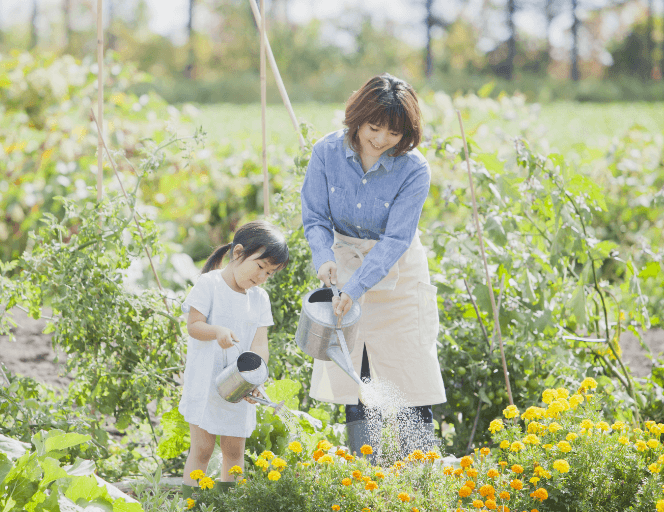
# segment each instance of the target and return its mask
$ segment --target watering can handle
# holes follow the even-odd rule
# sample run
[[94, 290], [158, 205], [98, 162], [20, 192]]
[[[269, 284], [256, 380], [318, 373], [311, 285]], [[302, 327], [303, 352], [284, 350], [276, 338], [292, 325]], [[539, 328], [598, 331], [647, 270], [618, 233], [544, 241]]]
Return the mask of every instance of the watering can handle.
[[[331, 284], [331, 288], [335, 297], [340, 298], [340, 293], [336, 285], [335, 284]], [[339, 315], [336, 328], [339, 329], [341, 328], [343, 319], [343, 316]]]

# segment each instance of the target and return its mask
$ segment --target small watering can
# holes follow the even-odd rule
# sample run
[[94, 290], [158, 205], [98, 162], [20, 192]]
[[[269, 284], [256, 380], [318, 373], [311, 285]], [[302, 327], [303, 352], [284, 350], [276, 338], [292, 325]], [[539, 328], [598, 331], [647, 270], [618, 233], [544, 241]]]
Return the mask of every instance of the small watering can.
[[251, 395], [250, 398], [257, 402], [274, 408], [275, 412], [279, 412], [284, 402], [277, 404], [269, 401], [263, 386], [268, 377], [269, 373], [265, 361], [256, 353], [250, 351], [246, 351], [241, 353], [237, 360], [232, 364], [225, 367], [216, 378], [215, 381], [217, 391], [223, 400], [232, 403], [238, 403], [244, 398], [248, 396], [256, 389], [265, 397], [265, 399]]
[[298, 325], [295, 336], [297, 344], [301, 350], [311, 357], [324, 361], [333, 361], [356, 382], [361, 385], [362, 381], [355, 371], [350, 358], [350, 353], [353, 349], [359, 326], [358, 321], [361, 315], [360, 305], [355, 300], [349, 312], [339, 320], [334, 314], [332, 306], [332, 297], [340, 295], [334, 284], [331, 288], [319, 288], [308, 293], [302, 298], [302, 308]]

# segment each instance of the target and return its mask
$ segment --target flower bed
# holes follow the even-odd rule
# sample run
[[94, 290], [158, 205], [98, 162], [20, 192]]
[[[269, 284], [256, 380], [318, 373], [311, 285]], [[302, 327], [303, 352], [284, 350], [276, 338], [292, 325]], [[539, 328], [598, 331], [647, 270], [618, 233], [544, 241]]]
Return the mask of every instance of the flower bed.
[[291, 442], [286, 453], [279, 456], [267, 451], [253, 457], [253, 463], [245, 473], [237, 466], [230, 471], [236, 475], [237, 486], [225, 495], [213, 490], [213, 481], [201, 472], [192, 476], [198, 479], [200, 488], [195, 499], [188, 502], [190, 509], [203, 510], [211, 504], [215, 510], [236, 512], [261, 510], [394, 512], [455, 511], [602, 511], [664, 512], [664, 482], [661, 471], [664, 466], [664, 451], [660, 438], [664, 432], [664, 425], [646, 421], [642, 428], [630, 427], [625, 421], [614, 421], [611, 425], [602, 418], [600, 411], [601, 395], [590, 393], [596, 386], [594, 379], [585, 379], [579, 391], [571, 395], [567, 389], [548, 389], [542, 394], [545, 407], [533, 406], [522, 413], [513, 405], [504, 410], [505, 419], [495, 419], [490, 426], [496, 448], [485, 447], [461, 459], [458, 467], [441, 464], [441, 454], [433, 451], [426, 453], [418, 450], [389, 467], [371, 466], [364, 456], [373, 451], [365, 444], [359, 457], [322, 440], [312, 453], [306, 453], [298, 441]]

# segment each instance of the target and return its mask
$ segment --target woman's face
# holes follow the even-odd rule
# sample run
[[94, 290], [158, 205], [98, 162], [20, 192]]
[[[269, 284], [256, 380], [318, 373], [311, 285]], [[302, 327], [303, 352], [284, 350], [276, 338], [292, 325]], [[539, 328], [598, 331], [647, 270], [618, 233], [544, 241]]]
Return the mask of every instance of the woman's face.
[[358, 136], [360, 143], [360, 153], [364, 156], [374, 156], [378, 157], [398, 144], [404, 134], [391, 131], [387, 126], [380, 126], [369, 123], [363, 123], [358, 130]]

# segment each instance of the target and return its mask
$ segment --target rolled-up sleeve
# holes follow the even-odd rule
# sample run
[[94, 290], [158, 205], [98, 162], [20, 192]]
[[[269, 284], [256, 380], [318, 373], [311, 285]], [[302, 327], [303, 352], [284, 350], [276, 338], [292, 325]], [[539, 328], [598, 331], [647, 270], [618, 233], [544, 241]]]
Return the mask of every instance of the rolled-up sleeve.
[[301, 192], [302, 217], [305, 234], [311, 248], [314, 266], [317, 270], [324, 263], [328, 261], [335, 261], [334, 254], [331, 248], [334, 241], [333, 226], [329, 204], [327, 181], [324, 169], [325, 164], [319, 152], [318, 147], [314, 147], [304, 180]]
[[391, 268], [408, 249], [415, 235], [424, 203], [428, 195], [430, 184], [430, 173], [428, 164], [424, 164], [412, 172], [404, 182], [399, 192], [395, 198], [388, 217], [385, 233], [380, 235], [378, 243], [369, 251], [362, 264], [345, 285], [343, 290], [355, 301], [386, 276]]

